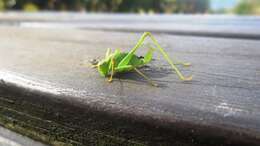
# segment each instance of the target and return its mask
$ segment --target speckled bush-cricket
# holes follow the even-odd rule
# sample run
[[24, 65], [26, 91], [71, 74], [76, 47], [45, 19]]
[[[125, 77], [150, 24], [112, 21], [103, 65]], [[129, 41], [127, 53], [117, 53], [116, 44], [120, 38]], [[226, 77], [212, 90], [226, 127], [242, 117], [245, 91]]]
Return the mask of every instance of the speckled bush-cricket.
[[[108, 80], [110, 83], [113, 79], [113, 76], [118, 73], [123, 73], [131, 71], [134, 71], [143, 77], [150, 83], [154, 86], [158, 86], [154, 82], [138, 69], [142, 67], [147, 64], [151, 61], [153, 56], [153, 52], [157, 50], [161, 53], [165, 60], [170, 64], [172, 68], [177, 74], [180, 79], [186, 81], [192, 80], [192, 76], [186, 77], [184, 77], [177, 67], [176, 65], [179, 64], [185, 66], [190, 66], [190, 63], [180, 62], [182, 61], [177, 61], [173, 62], [169, 57], [168, 55], [160, 45], [153, 35], [149, 32], [144, 32], [140, 39], [139, 39], [137, 43], [130, 51], [131, 52], [122, 52], [121, 50], [117, 49], [112, 53], [111, 54], [111, 49], [107, 49], [106, 53], [105, 58], [99, 61], [92, 61], [92, 63], [93, 67], [97, 67], [98, 70], [101, 76], [105, 77], [110, 76]], [[135, 55], [136, 50], [139, 48], [143, 45], [145, 40], [149, 36], [152, 41], [152, 42], [155, 47], [149, 46], [149, 50], [148, 51], [144, 57], [142, 57]]]

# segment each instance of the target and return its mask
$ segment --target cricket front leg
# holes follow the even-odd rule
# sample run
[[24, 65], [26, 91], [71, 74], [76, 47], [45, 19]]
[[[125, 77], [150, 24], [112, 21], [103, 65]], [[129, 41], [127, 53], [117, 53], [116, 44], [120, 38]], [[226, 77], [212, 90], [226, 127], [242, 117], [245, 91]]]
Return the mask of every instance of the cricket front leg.
[[112, 82], [115, 70], [115, 61], [112, 57], [111, 63], [112, 67], [111, 66], [112, 70], [111, 68], [111, 74], [109, 79], [108, 82]]

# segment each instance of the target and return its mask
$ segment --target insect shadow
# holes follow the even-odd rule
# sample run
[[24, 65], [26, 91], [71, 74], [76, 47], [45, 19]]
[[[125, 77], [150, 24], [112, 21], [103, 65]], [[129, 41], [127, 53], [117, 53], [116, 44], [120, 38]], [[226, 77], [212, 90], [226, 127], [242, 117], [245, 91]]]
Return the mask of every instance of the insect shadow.
[[[171, 81], [165, 81], [159, 80], [165, 77], [170, 76], [168, 75], [175, 73], [170, 69], [172, 68], [167, 68], [155, 66], [146, 65], [140, 68], [140, 70], [150, 78], [158, 85], [157, 87], [163, 88], [167, 87], [166, 84]], [[143, 83], [141, 84], [150, 85], [148, 84], [147, 84], [147, 80], [146, 80], [138, 74], [136, 72], [132, 71], [132, 72], [123, 73], [119, 73], [115, 75], [115, 78], [119, 79], [122, 82], [129, 82], [138, 84]]]

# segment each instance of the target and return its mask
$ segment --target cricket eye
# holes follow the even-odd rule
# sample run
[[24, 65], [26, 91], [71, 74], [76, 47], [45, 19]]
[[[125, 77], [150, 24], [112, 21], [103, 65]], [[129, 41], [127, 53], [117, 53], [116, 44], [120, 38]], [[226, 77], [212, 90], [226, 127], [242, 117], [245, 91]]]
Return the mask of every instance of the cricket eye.
[[93, 65], [97, 65], [98, 64], [98, 60], [94, 59], [91, 59], [89, 62]]

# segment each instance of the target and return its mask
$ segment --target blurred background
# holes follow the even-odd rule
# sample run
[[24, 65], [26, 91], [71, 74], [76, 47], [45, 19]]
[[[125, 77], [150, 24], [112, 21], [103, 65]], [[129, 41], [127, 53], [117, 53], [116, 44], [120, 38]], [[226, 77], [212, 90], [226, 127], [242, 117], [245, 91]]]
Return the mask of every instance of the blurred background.
[[186, 14], [227, 14], [250, 15], [260, 15], [260, 0], [0, 0], [0, 11], [24, 11], [28, 12], [47, 11], [67, 11], [90, 12], [95, 12], [118, 13], [147, 13], [151, 14], [156, 13], [163, 13]]

